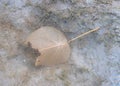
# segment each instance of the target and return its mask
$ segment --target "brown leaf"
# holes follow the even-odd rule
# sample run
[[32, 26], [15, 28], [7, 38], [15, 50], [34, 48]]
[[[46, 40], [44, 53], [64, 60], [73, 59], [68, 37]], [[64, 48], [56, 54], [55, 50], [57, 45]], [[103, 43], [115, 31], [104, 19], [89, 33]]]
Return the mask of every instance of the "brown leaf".
[[34, 49], [39, 51], [40, 55], [40, 56], [37, 57], [35, 64], [35, 66], [44, 65], [48, 65], [46, 66], [53, 65], [63, 63], [67, 61], [70, 56], [70, 48], [67, 40], [63, 33], [55, 28], [46, 26], [47, 27], [41, 27], [41, 28], [37, 30], [32, 33], [31, 34], [27, 39], [25, 43], [26, 44], [30, 46]]

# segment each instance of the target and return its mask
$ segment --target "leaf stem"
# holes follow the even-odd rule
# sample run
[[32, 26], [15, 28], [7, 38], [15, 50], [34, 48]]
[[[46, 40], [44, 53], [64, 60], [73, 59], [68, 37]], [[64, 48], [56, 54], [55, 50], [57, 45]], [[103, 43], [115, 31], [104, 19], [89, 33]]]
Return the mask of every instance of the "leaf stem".
[[68, 41], [68, 43], [75, 41], [77, 39], [89, 34], [96, 31], [100, 29], [98, 26], [97, 28], [93, 29], [82, 34], [77, 36], [77, 37], [74, 38]]

